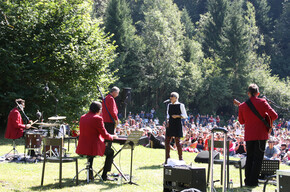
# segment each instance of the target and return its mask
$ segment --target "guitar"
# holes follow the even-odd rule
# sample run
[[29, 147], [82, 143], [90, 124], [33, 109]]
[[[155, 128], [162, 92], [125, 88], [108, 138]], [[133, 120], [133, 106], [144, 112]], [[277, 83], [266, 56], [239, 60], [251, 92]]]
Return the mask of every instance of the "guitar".
[[[268, 133], [271, 133], [272, 131], [273, 126], [273, 122], [271, 118], [268, 113], [264, 114], [266, 115], [264, 119], [265, 119], [265, 120], [268, 124], [269, 125], [265, 124], [265, 126], [267, 129]], [[233, 102], [233, 103], [235, 106], [239, 106], [241, 104], [238, 100], [234, 99]]]

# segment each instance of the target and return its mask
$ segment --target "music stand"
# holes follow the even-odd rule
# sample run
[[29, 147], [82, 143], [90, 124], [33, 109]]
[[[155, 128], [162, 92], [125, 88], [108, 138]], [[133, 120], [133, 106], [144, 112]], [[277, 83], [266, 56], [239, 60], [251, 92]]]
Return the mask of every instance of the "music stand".
[[[132, 131], [130, 135], [128, 137], [122, 148], [118, 150], [116, 154], [113, 156], [113, 160], [123, 149], [131, 149], [131, 155], [130, 172], [130, 177], [129, 181], [128, 179], [122, 171], [114, 162], [112, 163], [117, 170], [120, 174], [125, 180], [127, 183], [124, 184], [133, 184], [137, 185], [136, 183], [132, 182], [132, 172], [133, 158], [133, 154], [134, 146], [137, 145], [139, 140], [143, 133], [143, 131]], [[103, 168], [97, 172], [100, 173], [103, 169]]]
[[132, 131], [130, 135], [129, 135], [126, 143], [125, 144], [124, 148], [126, 148], [126, 146], [130, 146], [131, 150], [131, 156], [130, 173], [130, 179], [128, 183], [124, 183], [126, 184], [130, 184], [139, 185], [133, 182], [132, 181], [132, 174], [133, 158], [133, 154], [134, 146], [137, 145], [139, 140], [143, 133], [143, 131]]

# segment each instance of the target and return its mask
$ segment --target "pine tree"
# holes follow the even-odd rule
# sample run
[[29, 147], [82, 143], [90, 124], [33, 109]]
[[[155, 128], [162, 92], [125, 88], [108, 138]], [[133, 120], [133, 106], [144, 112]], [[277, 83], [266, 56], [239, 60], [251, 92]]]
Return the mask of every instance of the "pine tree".
[[201, 30], [202, 35], [202, 39], [203, 51], [206, 57], [214, 57], [214, 55], [218, 53], [220, 49], [219, 45], [220, 45], [222, 29], [224, 26], [224, 20], [227, 14], [227, 1], [225, 0], [208, 0], [208, 6], [207, 4], [209, 14], [206, 21], [205, 20], [205, 24]]
[[264, 34], [269, 34], [270, 30], [271, 30], [270, 27], [271, 21], [269, 17], [270, 6], [268, 6], [267, 0], [249, 0], [249, 2], [251, 2], [255, 8], [256, 12], [256, 21], [257, 25], [259, 28], [261, 33]]
[[195, 33], [195, 29], [194, 24], [193, 24], [186, 8], [185, 8], [182, 10], [181, 21], [184, 26], [185, 31], [185, 35], [191, 39], [194, 35]]
[[107, 32], [113, 35], [112, 38], [117, 46], [117, 50], [118, 56], [111, 67], [111, 71], [115, 71], [114, 75], [119, 79], [116, 85], [120, 87], [130, 87], [134, 90], [138, 89], [139, 85], [142, 81], [140, 74], [141, 68], [141, 63], [139, 62], [140, 56], [139, 54], [142, 54], [142, 50], [141, 42], [140, 38], [136, 35], [136, 31], [131, 15], [131, 11], [127, 0], [110, 0], [106, 11], [105, 24], [104, 22], [106, 32]]
[[285, 1], [283, 8], [283, 12], [280, 18], [277, 23], [276, 29], [274, 35], [276, 45], [273, 50], [271, 67], [272, 65], [272, 71], [274, 74], [278, 74], [281, 78], [285, 78], [290, 76], [290, 67], [289, 63], [290, 59], [290, 42], [290, 11], [290, 3], [288, 0], [286, 3]]
[[226, 19], [225, 26], [223, 30], [223, 35], [221, 43], [222, 50], [220, 55], [221, 59], [221, 64], [222, 72], [223, 76], [227, 78], [229, 81], [233, 92], [233, 96], [236, 98], [244, 94], [244, 88], [247, 87], [248, 82], [247, 81], [247, 77], [248, 71], [247, 71], [249, 52], [249, 40], [247, 34], [245, 22], [243, 16], [242, 0], [234, 0], [230, 5], [229, 9], [229, 13]]
[[143, 77], [143, 80], [139, 87], [140, 91], [140, 97], [143, 96], [143, 103], [158, 108], [163, 99], [172, 91], [179, 87], [182, 74], [181, 65], [183, 61], [182, 54], [182, 47], [181, 45], [183, 37], [183, 27], [181, 23], [181, 14], [176, 5], [170, 0], [149, 0], [144, 3], [142, 11], [145, 19], [141, 22], [142, 30], [141, 36], [144, 44], [145, 50], [144, 54], [140, 61], [143, 67], [140, 73]]

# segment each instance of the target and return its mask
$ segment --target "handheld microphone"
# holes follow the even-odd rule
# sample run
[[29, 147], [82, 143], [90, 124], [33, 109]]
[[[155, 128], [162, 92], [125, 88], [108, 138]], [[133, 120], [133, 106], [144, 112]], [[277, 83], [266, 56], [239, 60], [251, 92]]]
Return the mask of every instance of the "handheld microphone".
[[163, 103], [167, 103], [170, 102], [170, 99], [168, 99], [163, 102]]

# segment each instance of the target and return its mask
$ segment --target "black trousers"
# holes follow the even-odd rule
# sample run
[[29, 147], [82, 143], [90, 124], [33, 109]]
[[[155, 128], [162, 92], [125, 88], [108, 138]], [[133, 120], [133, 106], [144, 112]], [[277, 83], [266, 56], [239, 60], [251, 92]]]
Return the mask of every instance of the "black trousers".
[[[105, 154], [106, 156], [105, 163], [102, 176], [105, 177], [107, 176], [107, 172], [110, 172], [111, 170], [112, 165], [113, 161], [114, 151], [111, 147], [112, 145], [112, 141], [108, 141], [106, 144]], [[106, 123], [105, 121], [105, 127], [108, 133], [113, 134], [114, 134], [114, 123]]]
[[259, 174], [261, 170], [262, 163], [264, 155], [266, 140], [256, 140], [252, 141], [246, 141], [247, 156], [245, 168], [245, 184], [249, 186], [254, 186], [258, 185], [258, 180]]

